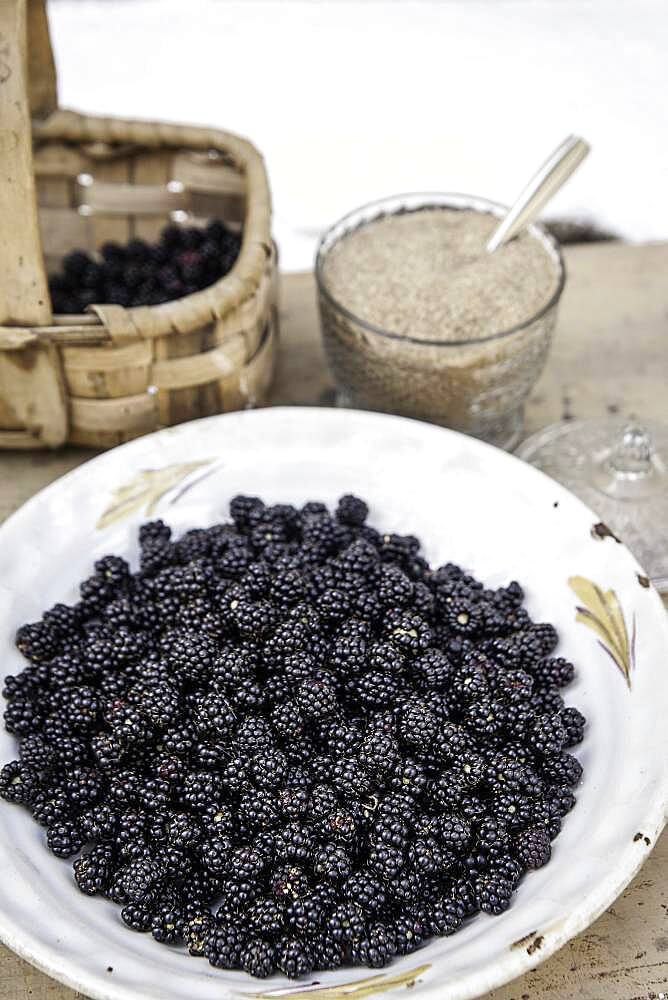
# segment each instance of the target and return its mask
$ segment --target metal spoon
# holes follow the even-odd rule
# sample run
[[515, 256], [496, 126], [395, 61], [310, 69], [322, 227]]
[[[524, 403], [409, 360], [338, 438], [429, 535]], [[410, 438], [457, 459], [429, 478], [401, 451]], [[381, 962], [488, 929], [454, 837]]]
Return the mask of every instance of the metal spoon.
[[535, 219], [544, 205], [562, 186], [588, 154], [590, 150], [588, 143], [580, 137], [571, 135], [562, 142], [531, 179], [490, 238], [485, 248], [490, 254], [512, 239], [522, 229]]

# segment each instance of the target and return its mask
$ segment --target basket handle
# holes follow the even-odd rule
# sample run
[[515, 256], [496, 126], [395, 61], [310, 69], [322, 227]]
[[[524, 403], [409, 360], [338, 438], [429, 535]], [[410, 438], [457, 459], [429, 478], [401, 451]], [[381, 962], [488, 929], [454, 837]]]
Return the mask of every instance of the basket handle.
[[36, 50], [29, 63], [39, 63], [31, 98], [44, 111], [55, 94], [55, 81], [43, 0], [0, 0], [0, 210], [5, 236], [0, 242], [0, 324], [47, 325], [52, 318], [39, 228], [32, 148], [31, 114], [28, 77], [28, 26], [37, 30]]
[[50, 36], [45, 0], [28, 0], [27, 21], [28, 53], [28, 80], [30, 109], [33, 117], [46, 117], [57, 108], [57, 79], [54, 59]]

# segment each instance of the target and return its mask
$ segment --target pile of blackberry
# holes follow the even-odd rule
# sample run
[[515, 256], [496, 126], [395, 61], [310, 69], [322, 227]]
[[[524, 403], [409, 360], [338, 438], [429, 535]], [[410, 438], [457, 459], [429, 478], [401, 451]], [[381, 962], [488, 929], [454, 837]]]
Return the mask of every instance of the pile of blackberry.
[[158, 242], [153, 244], [137, 238], [124, 245], [113, 242], [103, 244], [96, 258], [83, 250], [75, 250], [64, 257], [62, 273], [49, 276], [49, 288], [54, 312], [58, 314], [80, 314], [91, 304], [115, 304], [127, 307], [154, 305], [180, 298], [209, 286], [231, 270], [238, 256], [241, 244], [241, 236], [227, 228], [222, 221], [213, 220], [204, 228], [169, 225], [164, 229]]
[[367, 504], [346, 494], [332, 515], [322, 503], [266, 506], [259, 498], [239, 496], [231, 501], [231, 522], [189, 531], [177, 540], [161, 520], [139, 528], [139, 571], [113, 554], [98, 561], [75, 606], [59, 604], [17, 632], [17, 646], [30, 662], [20, 674], [5, 678], [5, 726], [20, 741], [19, 757], [0, 771], [0, 795], [27, 808], [45, 829], [47, 847], [59, 858], [73, 858], [74, 881], [84, 894], [102, 894], [117, 903], [126, 926], [168, 945], [182, 944], [214, 965], [263, 977], [279, 971], [293, 978], [351, 963], [379, 968], [435, 935], [450, 935], [475, 913], [502, 914], [526, 872], [546, 864], [582, 773], [569, 749], [582, 740], [585, 720], [575, 707], [565, 707], [559, 690], [573, 678], [573, 665], [554, 653], [558, 637], [552, 625], [530, 621], [518, 582], [492, 591], [452, 563], [431, 570], [415, 537], [381, 533], [366, 524]]

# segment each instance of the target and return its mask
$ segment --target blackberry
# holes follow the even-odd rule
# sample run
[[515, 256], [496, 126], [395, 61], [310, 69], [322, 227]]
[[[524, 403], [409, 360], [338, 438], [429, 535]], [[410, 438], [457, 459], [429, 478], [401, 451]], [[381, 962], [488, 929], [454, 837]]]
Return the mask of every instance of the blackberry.
[[381, 779], [391, 772], [398, 766], [400, 759], [399, 747], [397, 741], [391, 736], [381, 732], [370, 732], [362, 741], [359, 751], [359, 761], [365, 771], [377, 779]]
[[40, 789], [39, 776], [37, 770], [29, 764], [17, 760], [6, 764], [0, 771], [0, 796], [8, 801], [26, 805], [30, 805], [35, 799]]
[[277, 937], [283, 932], [285, 924], [285, 912], [282, 906], [272, 898], [262, 898], [251, 904], [245, 914], [245, 919], [250, 930], [258, 934], [265, 939], [273, 939]]
[[491, 878], [504, 878], [512, 888], [514, 890], [518, 885], [522, 876], [526, 869], [518, 858], [508, 855], [503, 855], [490, 860], [486, 874]]
[[17, 631], [15, 641], [17, 649], [33, 662], [41, 662], [50, 660], [58, 651], [58, 629], [53, 625], [42, 621], [21, 626]]
[[278, 750], [266, 750], [260, 752], [252, 759], [250, 767], [250, 775], [254, 783], [258, 788], [268, 790], [275, 790], [282, 786], [286, 778], [288, 766], [285, 754]]
[[392, 927], [379, 923], [371, 923], [365, 936], [353, 943], [351, 950], [352, 961], [356, 964], [362, 964], [372, 968], [381, 968], [388, 964], [396, 950], [396, 937]]
[[153, 922], [153, 912], [152, 907], [134, 903], [128, 903], [120, 911], [121, 918], [126, 925], [131, 929], [138, 932], [146, 932], [151, 930]]
[[421, 690], [444, 690], [448, 685], [452, 672], [452, 666], [447, 656], [441, 651], [437, 649], [429, 649], [413, 663], [413, 672], [418, 685]]
[[69, 858], [80, 851], [84, 842], [79, 827], [71, 820], [62, 820], [48, 827], [47, 832], [47, 846], [58, 858]]
[[484, 614], [479, 604], [463, 599], [453, 599], [446, 602], [444, 609], [447, 626], [453, 633], [468, 637], [479, 635], [484, 629]]
[[233, 969], [238, 967], [240, 963], [240, 955], [246, 941], [246, 931], [236, 923], [238, 922], [223, 918], [218, 920], [206, 941], [204, 948], [204, 953], [209, 962], [213, 966], [225, 969]]
[[450, 888], [450, 896], [465, 917], [470, 916], [478, 911], [478, 904], [474, 885], [468, 879], [462, 878], [458, 878], [453, 881]]
[[582, 775], [582, 767], [577, 758], [570, 754], [561, 752], [556, 754], [544, 756], [541, 763], [541, 771], [543, 775], [552, 784], [575, 787], [579, 782]]
[[226, 688], [233, 688], [244, 680], [253, 679], [258, 665], [258, 654], [250, 645], [244, 644], [237, 647], [228, 646], [223, 648], [219, 655], [213, 660], [212, 673], [214, 680]]
[[239, 725], [235, 733], [235, 742], [240, 752], [251, 758], [259, 752], [269, 750], [273, 743], [273, 735], [269, 724], [263, 716], [249, 716]]
[[364, 910], [357, 903], [341, 903], [334, 908], [327, 919], [327, 932], [334, 942], [345, 947], [362, 938], [366, 930], [366, 921]]
[[507, 717], [507, 711], [501, 702], [490, 699], [482, 699], [468, 705], [464, 718], [465, 725], [475, 736], [487, 740], [494, 737], [503, 727]]
[[378, 670], [372, 670], [361, 676], [352, 689], [355, 697], [363, 707], [375, 707], [388, 705], [396, 699], [401, 689], [401, 683], [394, 675]]
[[81, 609], [76, 606], [71, 606], [61, 603], [57, 603], [52, 608], [45, 612], [42, 619], [44, 624], [62, 638], [68, 638], [71, 634], [76, 633], [81, 623]]
[[175, 672], [182, 675], [189, 680], [196, 680], [204, 676], [211, 670], [216, 654], [216, 645], [210, 636], [185, 629], [170, 631], [164, 634], [160, 642], [161, 651]]
[[539, 689], [534, 692], [529, 704], [532, 710], [538, 714], [559, 715], [565, 706], [560, 693], [560, 689], [556, 687], [547, 687], [549, 688]]
[[564, 746], [568, 747], [572, 747], [581, 742], [584, 736], [584, 730], [586, 723], [585, 717], [574, 707], [567, 707], [560, 712], [560, 720], [566, 734]]
[[375, 821], [372, 833], [373, 839], [376, 844], [384, 844], [401, 850], [405, 847], [408, 841], [409, 829], [408, 825], [400, 819], [395, 818], [392, 816], [381, 816]]
[[382, 912], [386, 904], [386, 894], [381, 880], [370, 872], [360, 869], [348, 877], [342, 884], [342, 894], [350, 903], [357, 904], [365, 913], [373, 914]]
[[389, 782], [390, 787], [396, 791], [403, 792], [416, 797], [420, 796], [426, 791], [428, 780], [424, 767], [417, 761], [410, 758], [406, 758], [398, 763], [393, 770]]
[[274, 951], [274, 946], [260, 938], [250, 938], [241, 949], [239, 959], [242, 969], [255, 977], [264, 978], [272, 974], [275, 968]]
[[[55, 760], [55, 756], [51, 747], [41, 734], [31, 734], [22, 740], [20, 746], [20, 756], [23, 763], [29, 767], [33, 768], [37, 771], [45, 770], [53, 766]], [[0, 796], [2, 793], [2, 778], [0, 773]]]
[[71, 802], [76, 806], [85, 806], [93, 803], [100, 798], [104, 790], [104, 783], [101, 773], [93, 768], [77, 767], [70, 772], [65, 783], [66, 794]]
[[213, 783], [211, 787], [211, 794], [205, 792], [202, 800], [205, 809], [207, 797], [209, 803], [223, 797], [216, 794], [218, 784], [229, 796], [237, 796], [242, 794], [248, 789], [248, 761], [244, 758], [237, 756], [228, 759], [226, 764], [213, 778]]
[[465, 914], [464, 908], [457, 898], [453, 896], [442, 896], [426, 908], [426, 925], [429, 932], [437, 936], [447, 936], [456, 932], [462, 924]]
[[307, 944], [298, 938], [285, 936], [278, 941], [275, 951], [275, 959], [277, 967], [290, 978], [300, 978], [311, 973], [313, 966], [313, 957]]
[[393, 935], [395, 952], [398, 955], [408, 955], [419, 948], [427, 931], [424, 923], [419, 917], [401, 913], [392, 923], [390, 928]]
[[362, 766], [359, 759], [352, 757], [342, 759], [334, 765], [331, 775], [331, 781], [335, 789], [343, 799], [359, 798], [368, 794], [372, 786], [372, 782], [368, 774]]
[[178, 687], [166, 680], [158, 681], [148, 681], [142, 680], [132, 686], [128, 692], [128, 700], [138, 708], [150, 721], [152, 725], [161, 730], [166, 729], [175, 722], [179, 713], [180, 703]]
[[467, 788], [472, 789], [476, 789], [484, 779], [488, 772], [486, 759], [481, 755], [471, 751], [458, 754], [452, 761], [454, 772], [460, 777]]
[[248, 825], [251, 830], [266, 830], [274, 828], [278, 825], [280, 813], [280, 802], [277, 796], [269, 790], [253, 790], [243, 794], [239, 802], [239, 815]]
[[309, 795], [307, 788], [297, 786], [287, 785], [279, 794], [279, 803], [282, 816], [288, 819], [296, 819], [304, 815], [308, 811]]
[[5, 710], [3, 717], [6, 730], [20, 737], [38, 733], [43, 727], [43, 717], [37, 703], [29, 698], [21, 697], [14, 697]]
[[290, 931], [304, 938], [310, 939], [320, 928], [325, 918], [325, 909], [317, 899], [308, 896], [303, 898], [293, 900], [286, 906], [285, 918]]
[[378, 817], [394, 819], [400, 820], [408, 826], [415, 825], [416, 819], [416, 811], [414, 798], [404, 793], [392, 793], [385, 796], [379, 805], [377, 813]]
[[212, 914], [208, 911], [202, 911], [185, 919], [182, 933], [184, 941], [190, 954], [196, 956], [204, 955], [209, 937], [215, 929], [216, 923]]
[[465, 850], [469, 843], [471, 836], [471, 824], [461, 817], [454, 815], [446, 815], [439, 818], [437, 829], [439, 839], [442, 845], [447, 849], [455, 853], [460, 853]]
[[309, 940], [309, 946], [313, 962], [313, 971], [337, 969], [342, 965], [345, 957], [345, 953], [343, 947], [335, 941], [331, 936], [326, 933], [319, 933], [312, 936]]
[[234, 821], [231, 809], [229, 805], [221, 802], [212, 802], [207, 807], [198, 817], [198, 823], [204, 834], [209, 837], [230, 836], [233, 831], [234, 825]]
[[282, 865], [271, 872], [268, 879], [268, 884], [272, 894], [276, 900], [284, 902], [291, 899], [304, 897], [309, 892], [309, 885], [308, 878], [303, 869], [296, 865]]
[[289, 823], [277, 832], [275, 842], [275, 852], [277, 859], [287, 862], [299, 864], [306, 861], [309, 857], [313, 847], [313, 837], [309, 829], [296, 821]]
[[528, 744], [535, 752], [543, 754], [556, 754], [561, 750], [567, 738], [565, 729], [558, 714], [550, 715], [546, 714], [541, 716], [536, 720], [528, 734]]
[[310, 720], [320, 720], [333, 715], [337, 709], [337, 703], [336, 692], [332, 685], [326, 681], [314, 678], [303, 681], [299, 686], [296, 693], [296, 703], [303, 716]]
[[525, 830], [518, 834], [515, 841], [515, 851], [518, 859], [524, 868], [535, 869], [542, 867], [550, 860], [551, 852], [550, 838], [548, 832], [544, 829], [533, 827]]
[[117, 743], [127, 751], [131, 747], [135, 748], [139, 745], [150, 741], [154, 733], [153, 727], [149, 721], [135, 706], [119, 701], [114, 703], [106, 714], [105, 720], [108, 724]]
[[435, 838], [428, 837], [412, 841], [407, 853], [407, 860], [409, 864], [418, 874], [434, 876], [444, 871], [447, 863], [447, 855]]
[[405, 862], [403, 853], [400, 849], [381, 843], [379, 846], [371, 848], [367, 857], [367, 864], [370, 870], [385, 880], [391, 880], [397, 877], [403, 868]]
[[553, 626], [549, 624], [537, 624], [515, 634], [512, 639], [512, 647], [519, 660], [518, 665], [529, 670], [536, 667], [539, 663], [553, 651], [558, 641], [558, 636]]
[[339, 499], [336, 509], [336, 517], [341, 523], [357, 527], [361, 526], [365, 521], [368, 515], [369, 511], [368, 505], [361, 499], [351, 494], [346, 494]]
[[183, 783], [183, 800], [188, 807], [197, 812], [204, 812], [213, 802], [217, 802], [221, 796], [221, 787], [222, 777], [208, 772], [201, 771], [188, 774]]
[[115, 833], [118, 817], [118, 813], [106, 803], [99, 803], [80, 814], [79, 825], [83, 836], [86, 840], [99, 841], [109, 841]]
[[184, 920], [181, 912], [169, 904], [160, 907], [154, 915], [152, 920], [151, 931], [153, 938], [160, 943], [169, 944], [175, 944], [180, 943], [183, 939]]
[[113, 850], [106, 845], [98, 845], [90, 852], [82, 855], [73, 862], [73, 870], [76, 883], [81, 892], [87, 895], [93, 895], [106, 892], [112, 879], [114, 858]]
[[117, 873], [115, 883], [121, 890], [124, 897], [130, 902], [141, 903], [151, 899], [154, 890], [164, 878], [166, 873], [164, 867], [153, 858], [142, 858], [131, 862]]
[[352, 870], [352, 859], [343, 846], [333, 843], [328, 843], [315, 851], [312, 857], [313, 872], [318, 876], [336, 882], [348, 877]]
[[432, 712], [421, 702], [411, 702], [402, 713], [400, 728], [401, 739], [409, 746], [423, 748], [429, 746], [435, 738], [438, 730], [438, 723]]
[[311, 789], [308, 810], [312, 818], [316, 819], [320, 819], [327, 816], [336, 810], [339, 802], [337, 794], [334, 788], [331, 784], [321, 782], [316, 784]]
[[491, 855], [498, 855], [504, 853], [510, 845], [510, 837], [508, 831], [508, 826], [504, 820], [493, 816], [488, 816], [477, 825], [477, 841], [481, 850]]
[[562, 687], [567, 685], [572, 681], [575, 671], [573, 664], [569, 661], [561, 657], [556, 658], [547, 658], [539, 662], [531, 672], [537, 684], [543, 687]]
[[256, 880], [265, 867], [265, 857], [259, 852], [250, 847], [238, 847], [231, 851], [229, 855], [227, 868], [233, 877], [241, 881], [249, 881]]
[[523, 828], [530, 822], [531, 814], [531, 804], [530, 799], [520, 793], [501, 793], [494, 796], [492, 802], [493, 815], [506, 823], [509, 829], [514, 830]]
[[[391, 642], [375, 642], [369, 647], [368, 654], [368, 665], [371, 670], [389, 674], [400, 673], [404, 668], [406, 661], [404, 654]], [[415, 667], [417, 670], [417, 661]]]
[[477, 905], [483, 912], [493, 915], [497, 915], [508, 909], [514, 891], [511, 883], [505, 878], [501, 876], [482, 876], [476, 880], [475, 887]]
[[42, 826], [49, 827], [65, 819], [70, 815], [72, 807], [62, 788], [43, 788], [37, 792], [31, 804], [31, 812], [36, 822]]
[[331, 720], [327, 720], [319, 726], [318, 736], [325, 750], [335, 756], [345, 756], [358, 750], [362, 741], [363, 735], [360, 725], [355, 723], [348, 723], [336, 717]]
[[396, 645], [409, 657], [414, 657], [428, 649], [431, 644], [432, 636], [431, 629], [425, 620], [419, 615], [409, 612], [398, 611], [389, 613], [385, 627], [385, 632], [387, 639]]

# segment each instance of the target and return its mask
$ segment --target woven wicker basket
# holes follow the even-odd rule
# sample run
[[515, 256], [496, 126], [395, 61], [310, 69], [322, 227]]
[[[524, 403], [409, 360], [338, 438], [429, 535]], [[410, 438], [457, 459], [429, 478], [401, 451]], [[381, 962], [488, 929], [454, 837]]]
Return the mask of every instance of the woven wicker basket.
[[[109, 447], [165, 425], [261, 402], [271, 379], [277, 327], [276, 309], [277, 263], [270, 232], [271, 212], [267, 178], [261, 156], [247, 140], [213, 129], [85, 116], [56, 108], [55, 73], [43, 0], [2, 0], [0, 7], [0, 166], [0, 211], [5, 235], [0, 243], [0, 448], [56, 447], [66, 442], [95, 447]], [[207, 289], [159, 306], [131, 308], [99, 304], [80, 316], [52, 316], [46, 276], [74, 246], [93, 250], [105, 240], [154, 239], [165, 224], [176, 218], [194, 224], [214, 216], [243, 228], [242, 249], [231, 273]]]

